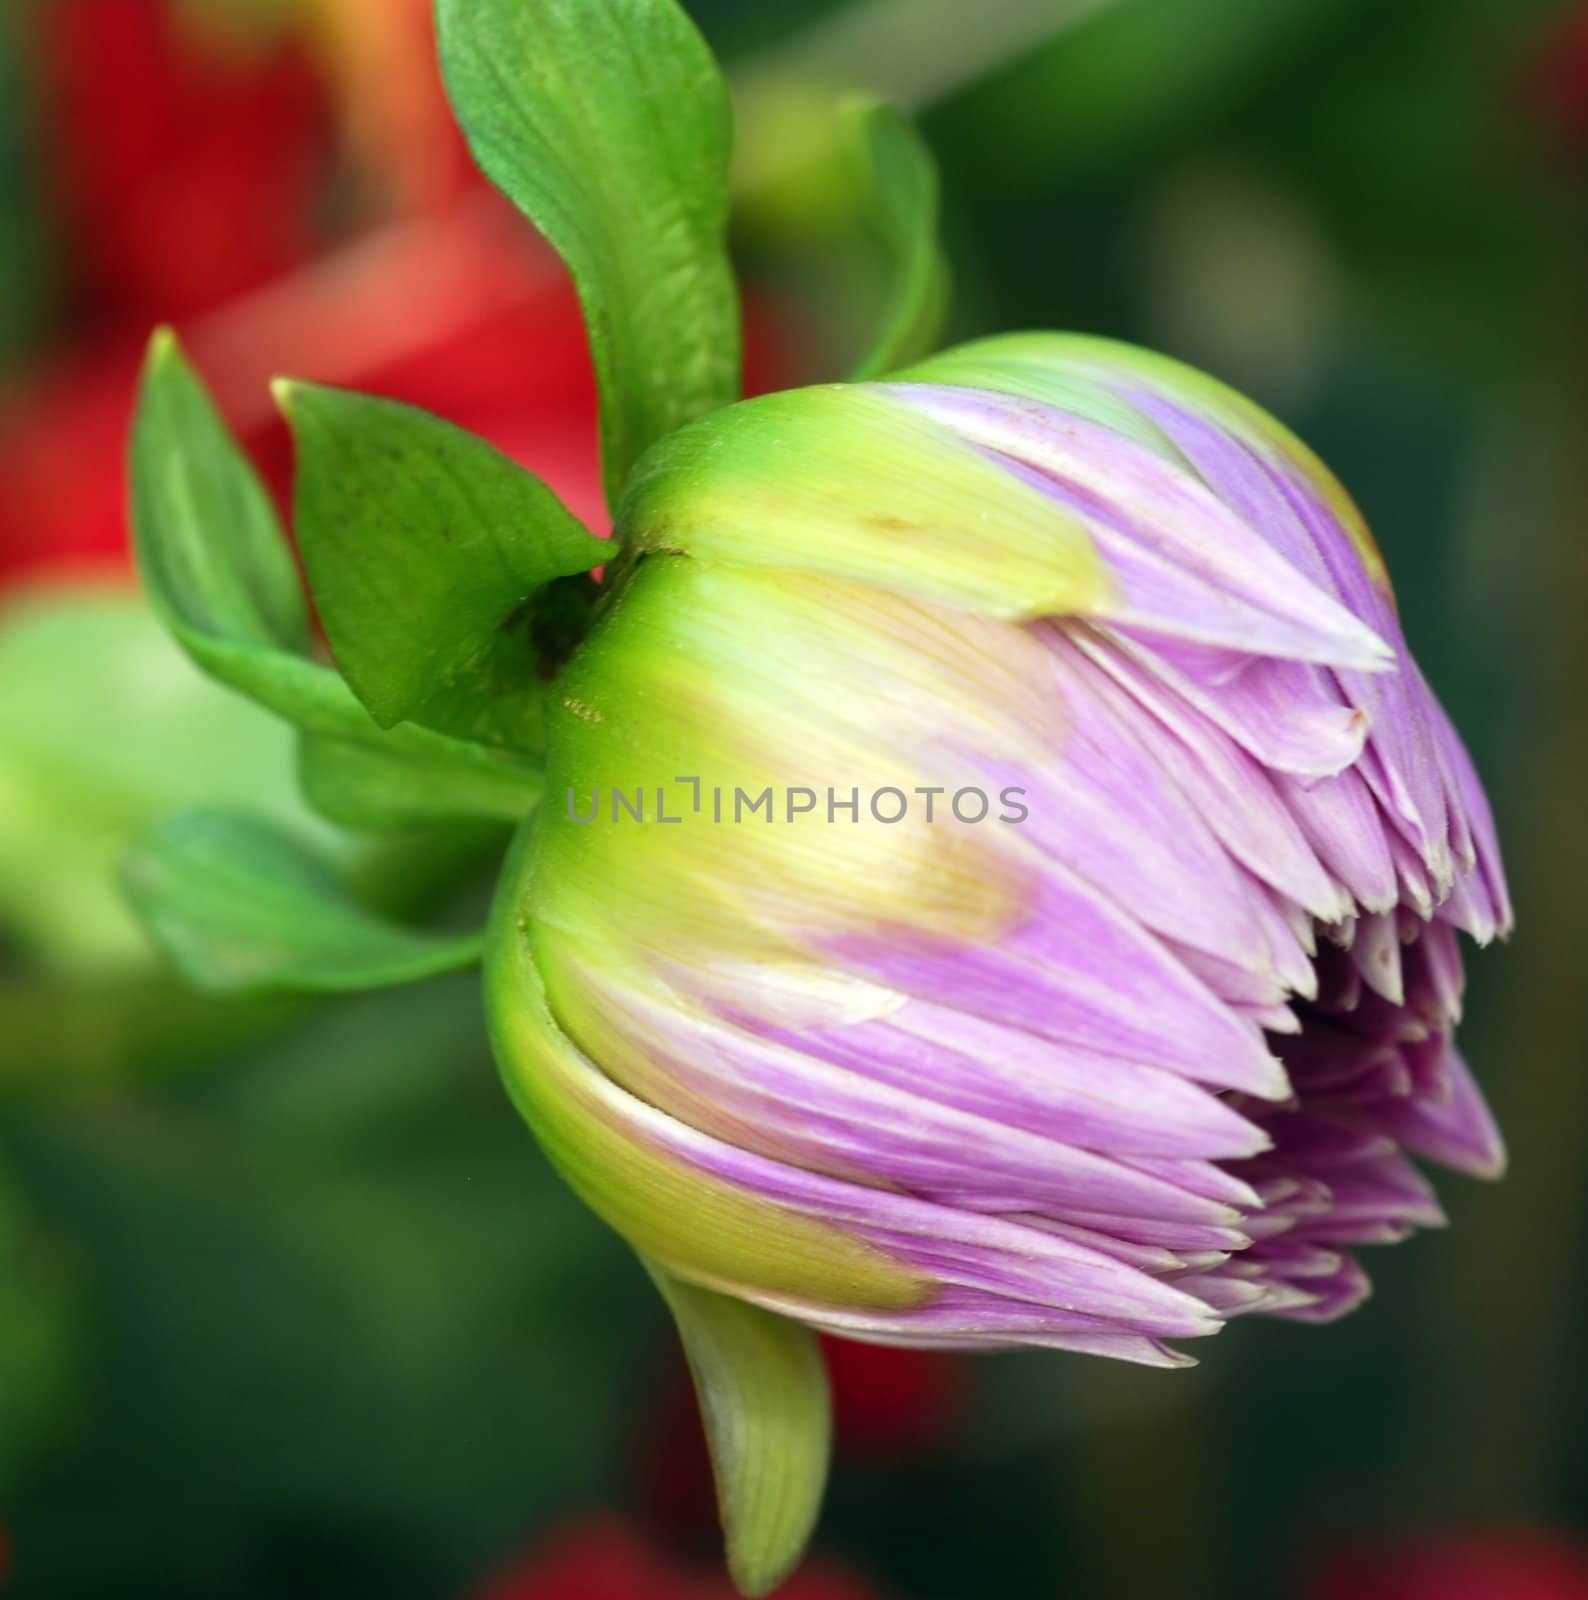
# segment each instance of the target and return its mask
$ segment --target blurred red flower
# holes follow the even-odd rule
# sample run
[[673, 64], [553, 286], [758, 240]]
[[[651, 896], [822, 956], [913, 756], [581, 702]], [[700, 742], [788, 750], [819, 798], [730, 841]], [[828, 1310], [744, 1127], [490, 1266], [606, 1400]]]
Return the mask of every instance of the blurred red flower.
[[300, 40], [282, 33], [244, 49], [186, 25], [170, 0], [54, 0], [36, 10], [36, 56], [49, 132], [46, 149], [82, 312], [97, 323], [192, 315], [263, 283], [305, 260], [315, 249], [314, 199], [333, 141], [332, 110], [311, 57]]
[[[60, 0], [39, 10], [37, 48], [69, 258], [78, 275], [73, 340], [42, 369], [0, 398], [0, 574], [125, 564], [124, 443], [142, 344], [155, 321], [175, 321], [242, 437], [280, 487], [288, 470], [286, 432], [270, 408], [265, 383], [277, 371], [381, 392], [446, 413], [548, 477], [578, 513], [601, 524], [594, 388], [576, 302], [559, 266], [509, 207], [481, 185], [457, 181], [462, 149], [448, 116], [431, 48], [429, 6], [419, 0], [317, 0], [303, 12], [317, 27], [275, 30], [246, 46], [195, 27], [175, 0]], [[333, 230], [315, 215], [331, 179], [336, 128], [369, 157], [377, 101], [397, 131], [377, 183], [392, 200], [376, 223]], [[396, 69], [381, 101], [371, 80], [378, 68]]]
[[[695, 1571], [677, 1565], [618, 1521], [599, 1521], [563, 1533], [533, 1557], [487, 1581], [472, 1593], [471, 1600], [736, 1600], [734, 1589], [718, 1568]], [[775, 1592], [779, 1600], [875, 1600], [874, 1592], [849, 1574], [818, 1559], [808, 1563]]]
[[[577, 304], [556, 260], [492, 199], [482, 196], [443, 215], [392, 225], [207, 317], [176, 321], [180, 333], [235, 428], [280, 490], [290, 461], [286, 432], [270, 404], [267, 382], [277, 372], [378, 392], [435, 410], [484, 436], [548, 480], [577, 514], [603, 529], [596, 427], [596, 395]], [[0, 575], [41, 569], [122, 567], [126, 549], [124, 449], [146, 326], [65, 354], [0, 406]]]
[[962, 1413], [968, 1367], [962, 1357], [935, 1350], [882, 1347], [847, 1340], [823, 1339], [832, 1390], [837, 1448], [856, 1455], [900, 1456], [941, 1444], [959, 1422]]
[[[153, 323], [173, 321], [234, 427], [280, 493], [287, 481], [291, 451], [266, 386], [276, 372], [376, 392], [433, 410], [482, 435], [547, 480], [577, 515], [604, 532], [596, 426], [596, 392], [576, 300], [559, 263], [506, 202], [471, 175], [436, 69], [429, 0], [296, 0], [262, 37], [239, 43], [179, 19], [201, 14], [181, 0], [59, 0], [39, 10], [38, 48], [69, 254], [80, 276], [72, 340], [41, 369], [0, 394], [0, 580], [41, 572], [126, 570], [124, 443], [144, 341]], [[761, 386], [779, 364], [766, 316], [750, 315], [751, 386]], [[362, 197], [334, 224], [324, 214], [340, 160]]]
[[1469, 1532], [1355, 1549], [1328, 1560], [1314, 1585], [1305, 1590], [1305, 1600], [1588, 1600], [1588, 1547], [1563, 1535], [1541, 1531]]

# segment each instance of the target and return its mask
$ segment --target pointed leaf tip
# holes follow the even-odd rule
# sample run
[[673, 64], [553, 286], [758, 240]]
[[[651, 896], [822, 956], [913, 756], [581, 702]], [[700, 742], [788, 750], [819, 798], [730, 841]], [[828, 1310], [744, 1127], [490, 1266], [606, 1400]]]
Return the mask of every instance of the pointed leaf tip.
[[690, 1365], [710, 1447], [731, 1577], [747, 1600], [766, 1595], [787, 1577], [801, 1558], [817, 1519], [826, 1482], [831, 1436], [830, 1404], [825, 1363], [815, 1335], [802, 1325], [747, 1303], [689, 1284], [646, 1261], [647, 1268], [673, 1313]]
[[228, 428], [170, 328], [161, 328], [151, 338], [140, 383], [130, 456], [133, 544], [144, 587], [168, 631], [201, 670], [307, 731], [364, 746], [437, 814], [516, 818], [536, 804], [540, 790], [538, 762], [515, 752], [489, 749], [416, 726], [382, 733], [337, 674], [314, 658], [310, 624], [295, 560], [266, 488]]
[[133, 541], [140, 572], [153, 603], [179, 641], [200, 666], [238, 687], [263, 655], [292, 654], [306, 650], [311, 633], [295, 565], [266, 490], [169, 328], [160, 328], [151, 337], [139, 389], [130, 454]]
[[293, 433], [297, 454], [294, 500], [298, 544], [329, 642], [350, 686], [381, 728], [411, 720], [444, 733], [534, 755], [542, 744], [541, 705], [549, 672], [538, 654], [536, 625], [544, 592], [558, 579], [574, 577], [607, 560], [611, 547], [587, 531], [545, 484], [477, 436], [423, 410], [388, 399], [297, 381], [279, 379], [275, 389]]
[[174, 328], [169, 325], [163, 324], [154, 328], [150, 334], [145, 357], [146, 365], [167, 361], [173, 356], [181, 353], [180, 342]]

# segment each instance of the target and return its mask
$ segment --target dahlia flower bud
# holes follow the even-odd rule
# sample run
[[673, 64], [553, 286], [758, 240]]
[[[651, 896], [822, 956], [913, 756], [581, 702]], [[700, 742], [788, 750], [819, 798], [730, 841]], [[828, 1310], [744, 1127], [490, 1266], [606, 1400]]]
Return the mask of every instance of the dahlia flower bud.
[[1458, 931], [1484, 943], [1511, 923], [1490, 813], [1465, 752], [1407, 651], [1380, 556], [1350, 499], [1305, 448], [1252, 404], [1176, 363], [1095, 339], [1021, 335], [949, 351], [887, 382], [806, 389], [733, 405], [667, 439], [641, 463], [617, 519], [623, 545], [602, 616], [561, 679], [548, 734], [548, 804], [507, 877], [489, 977], [493, 1022], [513, 1093], [572, 1185], [646, 1256], [674, 1275], [836, 1332], [886, 1342], [963, 1347], [1052, 1346], [1169, 1365], [1186, 1359], [1168, 1345], [1254, 1311], [1319, 1322], [1351, 1309], [1369, 1286], [1351, 1251], [1443, 1220], [1413, 1157], [1488, 1176], [1504, 1161], [1497, 1131], [1452, 1041], [1463, 990]]

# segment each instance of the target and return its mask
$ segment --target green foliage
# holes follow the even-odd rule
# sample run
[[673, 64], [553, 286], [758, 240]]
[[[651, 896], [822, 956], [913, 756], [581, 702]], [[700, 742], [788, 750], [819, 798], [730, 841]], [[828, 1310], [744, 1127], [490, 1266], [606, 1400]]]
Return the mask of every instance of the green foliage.
[[517, 819], [534, 804], [539, 792], [536, 763], [413, 725], [383, 731], [375, 725], [338, 673], [310, 656], [310, 626], [294, 560], [264, 488], [170, 334], [156, 334], [144, 373], [132, 443], [132, 515], [139, 566], [153, 602], [178, 642], [205, 671], [311, 733], [349, 740], [408, 770], [407, 780], [424, 784], [438, 808], [460, 815]]
[[[542, 746], [541, 705], [547, 679], [537, 651], [537, 608], [549, 584], [599, 565], [611, 551], [568, 512], [545, 485], [476, 436], [411, 406], [330, 388], [282, 381], [276, 389], [296, 442], [295, 532], [321, 621], [348, 684], [383, 729], [408, 720], [488, 744], [535, 752]], [[323, 751], [314, 764], [325, 778]]]
[[727, 92], [712, 54], [677, 5], [666, 0], [438, 0], [441, 59], [453, 106], [480, 167], [536, 225], [567, 263], [579, 292], [600, 387], [603, 454], [609, 503], [615, 506], [634, 462], [652, 441], [738, 397], [740, 355], [737, 296], [725, 245], [732, 122]]
[[826, 1370], [819, 1344], [808, 1328], [749, 1304], [681, 1281], [649, 1263], [649, 1270], [672, 1311], [688, 1358], [710, 1445], [730, 1571], [745, 1596], [762, 1596], [776, 1587], [799, 1560], [815, 1523], [826, 1482], [832, 1428]]
[[867, 174], [871, 211], [888, 263], [886, 294], [876, 338], [851, 375], [856, 381], [876, 377], [930, 353], [947, 309], [948, 266], [938, 241], [939, 184], [931, 153], [910, 122], [898, 112], [879, 102], [858, 102], [844, 109], [849, 131]]
[[[438, 787], [425, 768], [393, 751], [337, 736], [305, 733], [298, 742], [298, 781], [305, 799], [323, 817], [351, 828], [381, 832], [405, 830], [450, 823], [457, 816], [459, 786]], [[469, 775], [468, 795], [479, 816], [507, 818], [520, 814], [530, 796], [539, 794], [539, 785], [509, 769], [497, 774], [483, 767]]]
[[[1129, 160], [1157, 140], [1191, 140], [1204, 132], [1207, 121], [1315, 47], [1336, 27], [1365, 9], [1364, 0], [1291, 0], [1280, 6], [1265, 0], [1131, 0], [1092, 7], [1071, 29], [1058, 30], [1042, 47], [1009, 65], [948, 108], [937, 120], [937, 130], [959, 155], [1009, 173], [1039, 177], [1047, 188], [1088, 168]], [[1032, 228], [1032, 218], [1019, 219], [1030, 235], [1047, 240], [1061, 219]]]
[[16, 1480], [45, 1440], [58, 1429], [78, 1378], [81, 1303], [74, 1265], [55, 1239], [39, 1228], [6, 1166], [0, 1168], [0, 1492], [13, 1493]]
[[115, 885], [116, 864], [129, 841], [167, 810], [195, 804], [243, 805], [332, 844], [332, 830], [316, 823], [292, 784], [292, 732], [269, 714], [218, 686], [191, 666], [138, 595], [121, 589], [73, 588], [35, 589], [11, 601], [0, 615], [0, 682], [26, 686], [26, 692], [0, 694], [0, 923], [32, 966], [105, 978], [115, 970], [149, 975], [152, 952]]
[[481, 948], [479, 935], [441, 937], [412, 930], [367, 912], [318, 858], [275, 829], [239, 814], [208, 810], [180, 812], [155, 827], [131, 852], [123, 869], [126, 887], [152, 935], [190, 981], [215, 992], [272, 990], [345, 991], [404, 983], [475, 962]]
[[[0, 1159], [15, 1166], [33, 1220], [73, 1276], [80, 1348], [65, 1413], [7, 1486], [8, 1530], [23, 1530], [15, 1581], [25, 1595], [188, 1597], [462, 1596], [559, 1518], [616, 1498], [637, 1383], [661, 1332], [659, 1308], [620, 1244], [568, 1193], [503, 1106], [482, 1039], [477, 982], [463, 974], [417, 987], [342, 1001], [260, 1051], [179, 1085], [60, 1108], [12, 1105], [0, 1127]], [[17, 1373], [16, 1406], [33, 1403], [52, 1374], [40, 1363]]]

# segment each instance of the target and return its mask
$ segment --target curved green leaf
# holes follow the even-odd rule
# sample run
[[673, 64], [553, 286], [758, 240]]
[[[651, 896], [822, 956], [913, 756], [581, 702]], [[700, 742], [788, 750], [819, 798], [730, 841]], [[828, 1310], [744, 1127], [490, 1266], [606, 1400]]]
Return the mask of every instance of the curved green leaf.
[[335, 992], [392, 986], [468, 965], [479, 959], [482, 935], [437, 936], [387, 921], [362, 907], [318, 857], [269, 825], [239, 813], [198, 809], [181, 812], [155, 826], [129, 854], [123, 866], [124, 887], [155, 940], [189, 981], [214, 992], [294, 990]]
[[930, 151], [909, 120], [889, 106], [875, 101], [854, 101], [844, 108], [851, 136], [866, 173], [874, 221], [887, 258], [888, 280], [880, 326], [871, 347], [850, 374], [856, 382], [876, 377], [929, 353], [941, 327], [948, 303], [948, 268], [938, 241], [939, 182]]
[[268, 494], [187, 361], [174, 334], [162, 328], [150, 340], [134, 425], [131, 460], [133, 535], [140, 571], [156, 608], [190, 654], [218, 677], [243, 676], [277, 655], [304, 658], [310, 644], [310, 621], [295, 566]]
[[368, 712], [383, 729], [408, 720], [490, 744], [537, 752], [542, 747], [541, 708], [548, 676], [537, 649], [536, 607], [551, 582], [588, 571], [609, 557], [609, 545], [589, 533], [544, 484], [478, 437], [423, 411], [395, 401], [282, 379], [275, 390], [296, 442], [295, 533], [320, 617], [340, 669]]
[[804, 1326], [739, 1300], [688, 1284], [647, 1261], [646, 1266], [673, 1313], [691, 1369], [711, 1451], [730, 1572], [743, 1595], [765, 1596], [787, 1576], [803, 1554], [819, 1512], [830, 1454], [830, 1405], [825, 1364], [816, 1336]]
[[169, 631], [201, 669], [307, 731], [352, 740], [409, 765], [442, 805], [463, 816], [477, 814], [475, 797], [485, 779], [493, 790], [516, 783], [523, 794], [519, 815], [533, 807], [539, 792], [538, 763], [412, 725], [382, 732], [336, 672], [309, 656], [310, 623], [293, 556], [263, 486], [168, 330], [151, 340], [134, 424], [131, 459], [133, 532], [139, 567], [152, 602]]
[[635, 459], [657, 438], [738, 397], [740, 340], [736, 290], [725, 244], [732, 114], [724, 81], [707, 46], [674, 0], [439, 0], [437, 12], [443, 70], [454, 109], [481, 169], [539, 228], [568, 265], [580, 295], [600, 387], [603, 454], [609, 503], [615, 505]]
[[461, 817], [512, 824], [520, 820], [540, 794], [540, 785], [514, 770], [496, 772], [483, 768], [454, 771], [440, 787], [427, 770], [380, 746], [329, 735], [306, 733], [299, 739], [297, 771], [301, 794], [320, 816], [345, 827], [381, 832], [452, 823]]

